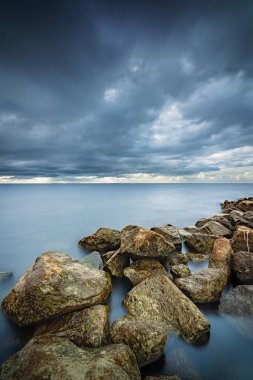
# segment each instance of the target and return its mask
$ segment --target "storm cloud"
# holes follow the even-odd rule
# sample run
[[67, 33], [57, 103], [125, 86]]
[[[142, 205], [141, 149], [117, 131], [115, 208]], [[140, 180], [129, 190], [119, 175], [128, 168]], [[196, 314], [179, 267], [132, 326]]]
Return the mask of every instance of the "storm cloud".
[[0, 181], [82, 182], [217, 181], [253, 181], [253, 4], [251, 0], [209, 1], [114, 1], [106, 0], [75, 1], [59, 0], [29, 1], [0, 0]]

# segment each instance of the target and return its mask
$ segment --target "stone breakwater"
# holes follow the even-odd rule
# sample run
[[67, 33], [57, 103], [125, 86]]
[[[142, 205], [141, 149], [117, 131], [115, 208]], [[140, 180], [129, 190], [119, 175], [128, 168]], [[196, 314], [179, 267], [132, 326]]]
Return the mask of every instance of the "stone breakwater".
[[[33, 326], [33, 337], [26, 345], [3, 364], [0, 379], [14, 379], [141, 379], [140, 368], [160, 358], [163, 354], [167, 339], [173, 339], [174, 334], [180, 335], [190, 344], [196, 344], [208, 341], [211, 327], [207, 319], [198, 308], [199, 303], [219, 302], [219, 313], [248, 318], [250, 326], [242, 332], [252, 339], [253, 315], [253, 198], [245, 198], [235, 201], [224, 201], [221, 205], [222, 213], [196, 221], [195, 226], [189, 226], [181, 230], [170, 224], [163, 226], [155, 226], [150, 229], [132, 225], [127, 226], [120, 231], [102, 227], [92, 235], [82, 238], [78, 244], [91, 253], [78, 262], [62, 252], [51, 251], [42, 254], [19, 280], [3, 301], [2, 308], [7, 318], [18, 326]], [[115, 320], [110, 328], [109, 321], [110, 311], [108, 303], [112, 289], [112, 277], [126, 277], [133, 287], [122, 300], [128, 312], [125, 316]], [[192, 274], [187, 264], [190, 260], [196, 262], [204, 260], [208, 261], [208, 268]], [[224, 295], [223, 291], [232, 278], [239, 284]], [[183, 242], [191, 249], [190, 253], [181, 253]], [[176, 374], [172, 376], [160, 376], [161, 379], [180, 379]], [[149, 376], [145, 379], [155, 379], [160, 377]]]

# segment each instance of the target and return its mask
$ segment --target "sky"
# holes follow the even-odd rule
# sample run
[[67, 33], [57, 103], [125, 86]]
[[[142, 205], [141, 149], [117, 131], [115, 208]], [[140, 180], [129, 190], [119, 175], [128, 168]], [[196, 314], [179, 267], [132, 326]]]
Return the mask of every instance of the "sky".
[[198, 1], [162, 0], [114, 0], [35, 0], [0, 0], [0, 183], [53, 183], [78, 182], [82, 183], [139, 182], [253, 182], [253, 2], [249, 0]]

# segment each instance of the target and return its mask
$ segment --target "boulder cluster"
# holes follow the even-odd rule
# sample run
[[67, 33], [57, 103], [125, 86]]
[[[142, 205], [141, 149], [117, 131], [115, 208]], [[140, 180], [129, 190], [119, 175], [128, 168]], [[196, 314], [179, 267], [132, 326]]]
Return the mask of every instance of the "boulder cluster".
[[[197, 221], [194, 227], [187, 227], [181, 230], [170, 224], [160, 227], [145, 228], [131, 225], [127, 226], [120, 231], [102, 227], [92, 235], [82, 238], [78, 244], [91, 253], [78, 262], [62, 252], [47, 252], [38, 257], [35, 262], [21, 278], [3, 301], [2, 307], [7, 317], [20, 326], [33, 326], [33, 337], [26, 345], [3, 364], [0, 378], [4, 380], [28, 379], [141, 379], [140, 368], [160, 358], [163, 354], [168, 336], [171, 340], [174, 334], [180, 335], [188, 342], [193, 344], [207, 341], [210, 333], [210, 323], [197, 306], [201, 303], [219, 302], [219, 313], [249, 318], [253, 326], [253, 198], [245, 198], [235, 201], [225, 201], [222, 205], [222, 214]], [[128, 313], [124, 316], [114, 321], [110, 328], [109, 322], [110, 310], [108, 302], [112, 289], [111, 277], [126, 277], [134, 286], [126, 295], [123, 301]], [[208, 261], [208, 268], [192, 274], [187, 265], [188, 261], [198, 262], [203, 260]], [[233, 290], [223, 292], [232, 276], [239, 283]], [[179, 379], [178, 375], [166, 376], [147, 376], [146, 379]], [[184, 243], [193, 251], [185, 253], [180, 252]]]

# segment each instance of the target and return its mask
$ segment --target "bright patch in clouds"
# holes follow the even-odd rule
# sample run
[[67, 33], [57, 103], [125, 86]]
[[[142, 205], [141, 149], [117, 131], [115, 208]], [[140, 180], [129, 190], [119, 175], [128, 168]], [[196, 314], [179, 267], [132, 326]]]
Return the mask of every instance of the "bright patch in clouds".
[[110, 89], [106, 89], [104, 93], [104, 100], [107, 102], [111, 102], [115, 100], [119, 95], [119, 90], [118, 90], [115, 88], [108, 88]]

